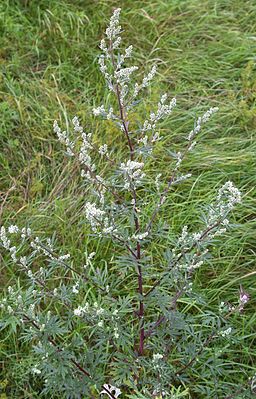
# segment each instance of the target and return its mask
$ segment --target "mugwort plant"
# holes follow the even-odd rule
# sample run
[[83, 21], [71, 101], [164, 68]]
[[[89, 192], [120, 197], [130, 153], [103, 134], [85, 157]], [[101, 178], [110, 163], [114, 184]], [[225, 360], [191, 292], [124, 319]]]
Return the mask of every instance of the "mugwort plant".
[[[241, 200], [241, 194], [230, 180], [220, 187], [214, 200], [206, 207], [198, 229], [194, 230], [187, 226], [180, 226], [180, 234], [174, 236], [171, 226], [161, 223], [161, 214], [170, 208], [169, 198], [175, 187], [191, 177], [191, 173], [182, 173], [183, 161], [195, 147], [202, 128], [219, 109], [211, 108], [196, 120], [193, 128], [187, 135], [184, 150], [172, 153], [172, 171], [167, 180], [153, 165], [161, 140], [161, 122], [170, 117], [176, 105], [176, 98], [169, 99], [167, 94], [162, 94], [157, 105], [142, 123], [136, 122], [135, 113], [142, 96], [156, 75], [157, 70], [155, 64], [139, 83], [135, 82], [134, 74], [139, 68], [129, 64], [133, 51], [132, 45], [121, 51], [121, 27], [119, 23], [120, 9], [115, 9], [100, 45], [99, 66], [112, 99], [112, 105], [100, 104], [92, 110], [95, 116], [112, 123], [124, 143], [120, 162], [114, 150], [105, 143], [99, 144], [93, 134], [85, 131], [77, 117], [72, 118], [72, 131], [63, 131], [56, 120], [53, 127], [58, 140], [64, 147], [67, 155], [80, 165], [81, 178], [86, 188], [83, 223], [90, 227], [89, 244], [84, 250], [84, 261], [79, 263], [71, 255], [60, 250], [54, 238], [41, 238], [30, 226], [20, 227], [13, 225], [1, 227], [0, 239], [2, 248], [7, 251], [21, 274], [15, 285], [9, 287], [1, 304], [3, 315], [2, 328], [10, 327], [19, 333], [23, 341], [30, 345], [35, 361], [30, 371], [43, 397], [79, 398], [165, 398], [196, 397], [216, 397], [216, 377], [212, 375], [216, 358], [212, 355], [214, 346], [221, 348], [234, 335], [229, 321], [231, 314], [242, 312], [250, 296], [241, 288], [236, 304], [221, 302], [218, 311], [211, 310], [193, 286], [193, 276], [203, 263], [210, 263], [210, 250], [213, 244], [229, 227], [229, 215]], [[111, 247], [111, 257], [102, 260], [101, 249], [105, 244]], [[209, 386], [201, 383], [200, 375], [209, 381]], [[219, 387], [225, 392], [224, 383], [220, 378]]]

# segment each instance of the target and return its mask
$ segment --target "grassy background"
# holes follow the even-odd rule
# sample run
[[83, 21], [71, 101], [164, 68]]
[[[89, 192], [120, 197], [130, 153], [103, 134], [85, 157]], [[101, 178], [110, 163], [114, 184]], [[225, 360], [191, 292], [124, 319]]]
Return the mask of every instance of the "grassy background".
[[[210, 202], [218, 186], [230, 178], [241, 190], [245, 199], [233, 218], [238, 226], [228, 235], [225, 243], [220, 243], [211, 266], [200, 270], [196, 278], [211, 302], [220, 297], [224, 300], [236, 301], [240, 283], [249, 291], [252, 299], [245, 314], [236, 321], [241, 338], [240, 348], [236, 350], [233, 365], [236, 369], [231, 385], [244, 380], [243, 370], [253, 374], [255, 359], [255, 295], [256, 291], [255, 244], [255, 181], [256, 74], [255, 61], [256, 39], [256, 5], [254, 0], [178, 0], [138, 1], [34, 0], [1, 0], [0, 5], [0, 31], [1, 37], [0, 60], [1, 73], [0, 80], [0, 192], [1, 196], [0, 213], [1, 223], [24, 225], [29, 220], [39, 233], [50, 235], [56, 230], [59, 242], [66, 252], [75, 253], [75, 248], [83, 248], [82, 233], [78, 235], [76, 224], [80, 219], [84, 194], [79, 182], [79, 174], [76, 167], [65, 157], [52, 131], [53, 120], [58, 119], [64, 127], [75, 114], [82, 119], [87, 129], [93, 131], [100, 141], [121, 143], [112, 131], [91, 116], [91, 108], [109, 100], [97, 66], [98, 44], [114, 7], [122, 6], [122, 25], [125, 31], [124, 39], [125, 45], [134, 44], [136, 64], [141, 66], [141, 76], [154, 62], [158, 64], [157, 84], [151, 89], [147, 112], [161, 93], [166, 91], [172, 96], [176, 95], [178, 104], [175, 114], [163, 127], [165, 138], [171, 138], [174, 146], [179, 146], [193, 126], [194, 118], [212, 106], [218, 106], [221, 110], [207, 128], [195, 151], [185, 163], [184, 170], [193, 173], [192, 184], [187, 183], [175, 193], [172, 218], [173, 227], [179, 229], [180, 223], [191, 225], [202, 203]], [[7, 391], [21, 384], [23, 365], [29, 360], [15, 335], [9, 335], [0, 345], [0, 356], [2, 360], [2, 381], [7, 378]], [[12, 264], [1, 257], [0, 285], [4, 288], [16, 278]], [[34, 397], [30, 387], [23, 385], [19, 397]]]

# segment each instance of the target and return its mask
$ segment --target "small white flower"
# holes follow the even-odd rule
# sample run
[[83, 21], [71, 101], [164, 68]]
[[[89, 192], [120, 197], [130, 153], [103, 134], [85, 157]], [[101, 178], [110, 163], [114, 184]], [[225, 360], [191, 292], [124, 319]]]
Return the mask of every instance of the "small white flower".
[[14, 225], [10, 225], [8, 229], [8, 232], [11, 234], [18, 233], [19, 231], [19, 230], [18, 226]]
[[148, 232], [144, 232], [146, 233], [134, 234], [132, 237], [133, 239], [141, 241], [142, 240], [148, 236]]
[[228, 219], [224, 219], [222, 222], [222, 225], [227, 226], [229, 224], [229, 220]]
[[78, 308], [74, 309], [74, 315], [79, 317], [82, 316], [83, 312], [83, 309], [80, 305]]
[[117, 71], [115, 71], [115, 76], [117, 80], [118, 83], [123, 83], [129, 81], [130, 77], [131, 74], [139, 68], [137, 66], [133, 66], [131, 67], [123, 68]]
[[73, 150], [75, 145], [73, 141], [71, 141], [67, 132], [65, 131], [61, 131], [60, 127], [58, 125], [57, 121], [55, 120], [53, 125], [53, 129], [58, 138], [59, 141], [66, 146], [66, 148], [68, 155], [73, 156], [74, 154]]
[[124, 188], [129, 190], [131, 182], [136, 186], [140, 184], [141, 181], [145, 175], [142, 171], [144, 164], [143, 162], [140, 162], [128, 160], [126, 163], [121, 163], [120, 168], [124, 175], [124, 179], [125, 183]]
[[13, 288], [10, 286], [9, 285], [7, 289], [9, 294], [12, 294], [13, 292]]
[[117, 339], [119, 338], [118, 328], [115, 328], [114, 331], [114, 338]]
[[27, 274], [29, 278], [33, 278], [33, 272], [29, 269], [27, 272]]
[[93, 108], [93, 114], [96, 116], [103, 115], [107, 114], [106, 113], [105, 109], [103, 105], [100, 106], [96, 108]]
[[220, 336], [225, 337], [231, 334], [232, 330], [232, 328], [230, 327], [225, 330], [220, 331], [219, 334]]
[[133, 47], [131, 44], [129, 47], [125, 49], [125, 57], [131, 57], [132, 52], [133, 48]]
[[9, 305], [7, 306], [7, 310], [9, 314], [13, 314], [14, 312], [13, 308]]
[[154, 77], [156, 73], [157, 68], [154, 64], [151, 70], [148, 75], [144, 77], [142, 83], [141, 87], [144, 88], [148, 86], [149, 86], [150, 82]]
[[33, 373], [38, 375], [41, 374], [41, 370], [39, 369], [37, 365], [35, 365], [31, 370]]
[[119, 35], [121, 31], [121, 27], [119, 24], [119, 20], [121, 8], [116, 8], [118, 9], [115, 9], [111, 18], [110, 17], [110, 22], [109, 26], [106, 30], [106, 35], [109, 40], [113, 40], [114, 39]]
[[6, 230], [4, 226], [2, 226], [0, 232], [0, 239], [2, 242], [3, 247], [8, 250], [9, 250], [10, 246], [10, 241], [7, 237], [6, 232]]
[[[187, 136], [188, 141], [192, 141], [196, 135], [200, 132], [202, 124], [207, 122], [213, 114], [217, 112], [219, 108], [215, 107], [214, 108], [210, 108], [203, 116], [198, 118], [195, 124], [195, 126], [193, 130], [189, 133], [188, 138]], [[192, 146], [190, 146], [188, 150], [192, 150]]]
[[19, 260], [22, 266], [27, 267], [27, 258], [24, 256], [19, 259]]
[[104, 144], [100, 146], [98, 151], [100, 155], [107, 155], [108, 153], [108, 148], [107, 144]]
[[62, 255], [58, 257], [58, 261], [64, 261], [70, 258], [70, 254], [68, 253], [69, 254]]
[[181, 235], [178, 240], [178, 243], [181, 244], [185, 243], [188, 236], [188, 226], [185, 225], [182, 229], [182, 231]]
[[72, 287], [72, 291], [74, 294], [78, 294], [79, 292], [79, 284], [77, 281], [76, 284]]
[[159, 360], [163, 359], [164, 356], [162, 354], [156, 353], [157, 354], [153, 354], [153, 360], [154, 362], [158, 362]]

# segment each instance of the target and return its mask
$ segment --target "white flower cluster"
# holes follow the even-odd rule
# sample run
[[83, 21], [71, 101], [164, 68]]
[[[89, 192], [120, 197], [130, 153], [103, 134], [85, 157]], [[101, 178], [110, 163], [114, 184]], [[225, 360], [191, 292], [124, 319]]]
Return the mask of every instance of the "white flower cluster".
[[87, 303], [83, 306], [78, 306], [78, 308], [74, 309], [74, 315], [79, 317], [83, 317], [89, 310], [89, 303]]
[[[204, 261], [202, 260], [197, 261], [195, 256], [192, 260], [190, 264], [189, 264], [187, 268], [186, 266], [187, 271], [191, 273], [193, 271], [198, 268], [199, 268], [203, 265]], [[209, 251], [205, 251], [206, 254]]]
[[122, 8], [118, 8], [114, 10], [113, 14], [110, 19], [110, 23], [106, 30], [106, 35], [108, 39], [112, 41], [117, 37], [118, 37], [121, 31], [121, 26], [119, 25], [119, 21], [121, 9]]
[[33, 374], [40, 375], [41, 374], [41, 370], [38, 368], [38, 364], [36, 364], [31, 370]]
[[225, 337], [226, 337], [231, 334], [232, 330], [232, 328], [230, 327], [225, 330], [220, 331], [219, 334], [220, 336]]
[[157, 69], [156, 65], [153, 65], [153, 66], [150, 72], [144, 77], [142, 82], [141, 87], [144, 88], [148, 87], [148, 85], [149, 85], [151, 81], [154, 77], [156, 73]]
[[114, 75], [116, 79], [116, 81], [122, 85], [126, 82], [128, 82], [130, 79], [131, 74], [139, 68], [136, 66], [131, 66], [133, 67], [128, 67], [117, 70], [116, 70]]
[[256, 374], [254, 374], [250, 381], [250, 388], [252, 393], [256, 393]]
[[[195, 233], [188, 233], [188, 227], [184, 226], [181, 234], [177, 241], [177, 246], [173, 250], [173, 259], [180, 259], [183, 253], [190, 253], [185, 262], [178, 262], [177, 268], [188, 272], [189, 274], [199, 267], [203, 264], [205, 255], [208, 253], [208, 249], [193, 252], [192, 249], [198, 247], [204, 242], [208, 242], [215, 237], [225, 233], [229, 222], [226, 217], [236, 204], [241, 202], [241, 195], [238, 189], [231, 182], [227, 182], [219, 189], [216, 203], [212, 204], [206, 219], [206, 229]], [[180, 252], [176, 253], [178, 248]]]
[[[214, 108], [210, 108], [203, 116], [198, 118], [195, 125], [194, 129], [190, 132], [187, 138], [189, 142], [190, 141], [191, 142], [194, 138], [200, 131], [202, 126], [202, 124], [206, 123], [214, 113], [215, 113], [220, 109], [217, 107], [212, 107]], [[192, 147], [192, 144], [189, 148], [190, 151], [192, 148], [195, 144]]]
[[217, 201], [220, 202], [226, 197], [227, 198], [227, 202], [226, 205], [229, 210], [232, 210], [237, 203], [241, 203], [241, 193], [234, 185], [231, 181], [228, 181], [220, 188], [218, 192]]
[[108, 110], [108, 112], [103, 105], [102, 105], [95, 108], [93, 108], [93, 112], [94, 116], [101, 116], [107, 119], [108, 120], [115, 120], [119, 118], [113, 113], [113, 107], [110, 107]]
[[[125, 99], [132, 88], [127, 87], [129, 82], [130, 82], [132, 73], [138, 69], [138, 66], [122, 67], [126, 59], [131, 57], [133, 49], [131, 45], [125, 49], [123, 55], [119, 52], [117, 56], [114, 51], [114, 50], [119, 48], [121, 41], [120, 32], [121, 34], [121, 26], [119, 25], [120, 7], [114, 11], [114, 12], [111, 18], [109, 26], [106, 30], [106, 39], [101, 39], [100, 48], [103, 53], [99, 58], [99, 62], [100, 70], [104, 77], [110, 90], [111, 91], [119, 95], [119, 100], [121, 105], [126, 107], [126, 112], [131, 108], [140, 90], [148, 86], [156, 73], [156, 66], [154, 65], [148, 74], [143, 79], [141, 84], [136, 83], [130, 96], [129, 99], [125, 105]], [[105, 110], [100, 107], [94, 110], [95, 114], [105, 116]], [[108, 64], [112, 64], [109, 69]]]
[[[167, 94], [164, 94], [161, 98], [159, 103], [158, 104], [158, 108], [156, 112], [151, 112], [150, 115], [150, 119], [145, 120], [145, 121], [142, 128], [141, 127], [140, 133], [141, 137], [137, 140], [138, 143], [142, 143], [145, 148], [149, 141], [151, 145], [156, 142], [160, 140], [161, 138], [158, 131], [156, 131], [157, 123], [161, 120], [170, 115], [172, 111], [176, 104], [176, 99], [174, 98], [171, 100], [169, 104], [166, 104], [167, 96]], [[147, 134], [147, 132], [151, 132], [151, 134], [150, 139]]]
[[159, 373], [162, 366], [162, 361], [164, 357], [162, 354], [158, 353], [154, 354], [153, 355], [153, 368], [157, 370], [158, 370]]
[[87, 202], [85, 205], [85, 211], [86, 217], [92, 228], [94, 231], [97, 227], [101, 226], [103, 217], [105, 215], [105, 211], [102, 210], [98, 208], [97, 207], [95, 203]]
[[[108, 68], [105, 62], [107, 57], [108, 58], [111, 56], [109, 56], [107, 48], [105, 48], [106, 56], [105, 55], [101, 55], [98, 62], [100, 67], [100, 70], [103, 75], [105, 79], [109, 89], [111, 90], [109, 91], [114, 91], [114, 87], [112, 82], [113, 80], [113, 75], [108, 72]], [[105, 44], [105, 41], [104, 42]]]
[[94, 116], [105, 115], [106, 115], [106, 113], [105, 109], [103, 105], [100, 106], [96, 108], [93, 108], [93, 112]]
[[164, 356], [162, 354], [156, 353], [157, 354], [153, 354], [153, 360], [154, 362], [158, 362], [158, 361], [163, 359]]
[[[85, 133], [82, 127], [79, 122], [78, 117], [75, 116], [72, 120], [73, 128], [75, 135], [78, 133], [82, 140], [82, 143], [79, 150], [78, 158], [81, 164], [84, 165], [92, 171], [95, 171], [95, 166], [92, 162], [91, 158], [88, 151], [93, 149], [93, 146], [91, 142], [92, 134], [90, 133]], [[58, 125], [57, 121], [54, 121], [54, 131], [57, 135], [58, 138], [61, 143], [66, 145], [66, 149], [68, 154], [74, 156], [75, 154], [74, 149], [75, 151], [75, 142], [70, 140], [69, 136], [67, 132], [62, 132]]]
[[91, 252], [87, 257], [87, 254], [85, 254], [86, 256], [86, 262], [84, 266], [85, 270], [90, 264], [91, 266], [91, 262], [93, 258], [96, 254], [95, 252]]
[[132, 99], [135, 99], [138, 95], [140, 91], [144, 88], [148, 87], [150, 83], [154, 77], [156, 73], [157, 69], [156, 65], [153, 65], [153, 66], [149, 73], [144, 77], [141, 85], [140, 85], [137, 83], [135, 83], [134, 89], [132, 97]]
[[[18, 256], [18, 251], [16, 246], [11, 246], [11, 240], [7, 237], [7, 232], [4, 226], [1, 227], [0, 234], [0, 240], [3, 247], [9, 251], [11, 256], [12, 260], [20, 266], [22, 271], [24, 271], [31, 280], [35, 282], [35, 273], [33, 273], [29, 265], [34, 257], [38, 254], [44, 255], [47, 259], [63, 265], [66, 260], [70, 258], [70, 254], [65, 254], [58, 256], [54, 256], [54, 249], [50, 238], [46, 238], [46, 243], [41, 241], [37, 236], [33, 237], [32, 232], [30, 228], [24, 228], [20, 229], [17, 225], [11, 225], [8, 229], [8, 234], [19, 234], [20, 238], [23, 240], [27, 239], [29, 245], [34, 251], [28, 256]], [[41, 267], [36, 273], [39, 278], [43, 281], [46, 276], [46, 270]]]
[[74, 130], [80, 133], [82, 140], [82, 144], [80, 148], [79, 155], [79, 160], [82, 165], [84, 165], [92, 171], [95, 171], [96, 167], [92, 162], [91, 157], [89, 154], [89, 150], [92, 150], [93, 148], [91, 141], [92, 134], [90, 133], [86, 134], [83, 130], [83, 128], [79, 125], [78, 118], [74, 117], [72, 121], [74, 125]]
[[[209, 228], [209, 234], [205, 234], [209, 238], [213, 238], [224, 233], [229, 223], [229, 221], [226, 217], [230, 211], [234, 208], [235, 205], [241, 202], [241, 195], [240, 191], [236, 188], [232, 182], [228, 181], [219, 189], [217, 197], [216, 202], [210, 205], [209, 212], [206, 219], [206, 227]], [[204, 231], [200, 231], [196, 233], [188, 234], [188, 230], [187, 226], [183, 226], [182, 233], [178, 240], [178, 245], [186, 250], [192, 245], [196, 243], [201, 241], [201, 239], [205, 237]], [[211, 229], [215, 226], [212, 232]]]
[[73, 312], [75, 316], [80, 317], [89, 317], [89, 319], [96, 321], [97, 326], [102, 328], [104, 325], [104, 321], [101, 319], [99, 318], [101, 317], [105, 314], [105, 310], [101, 307], [100, 307], [96, 301], [91, 307], [87, 301], [84, 306], [79, 305], [77, 308], [75, 308]]
[[61, 255], [57, 258], [59, 262], [63, 262], [69, 259], [70, 258], [70, 254], [69, 253], [67, 254]]
[[[208, 121], [212, 115], [218, 111], [218, 107], [213, 107], [215, 108], [210, 108], [203, 116], [198, 118], [195, 125], [194, 129], [190, 132], [187, 138], [189, 142], [186, 149], [183, 153], [179, 152], [178, 151], [175, 155], [176, 160], [177, 159], [174, 171], [177, 172], [177, 171], [181, 164], [187, 152], [189, 152], [195, 147], [196, 143], [194, 139], [201, 129], [202, 125]], [[173, 184], [180, 182], [192, 176], [190, 175], [192, 174], [187, 174], [175, 178], [173, 182]]]
[[99, 236], [112, 234], [116, 232], [116, 227], [112, 224], [107, 216], [105, 211], [97, 207], [95, 203], [87, 202], [85, 205], [85, 215], [87, 220], [91, 226], [91, 227], [94, 232], [99, 234]]
[[230, 308], [229, 304], [228, 304], [223, 301], [221, 301], [219, 305], [219, 311], [221, 314], [226, 313], [230, 310]]
[[170, 102], [169, 104], [165, 104], [167, 99], [167, 94], [163, 94], [161, 98], [159, 103], [158, 104], [158, 108], [156, 113], [151, 112], [150, 115], [150, 120], [153, 124], [152, 128], [154, 128], [154, 124], [165, 117], [170, 115], [173, 109], [176, 105], [176, 98], [173, 98]]
[[117, 61], [117, 69], [120, 69], [125, 60], [125, 59], [130, 58], [132, 54], [133, 47], [131, 44], [129, 47], [125, 49], [125, 53], [124, 54], [120, 54], [120, 55]]
[[10, 225], [8, 228], [8, 232], [11, 234], [16, 234], [20, 231], [19, 230], [18, 226], [14, 225]]
[[74, 152], [73, 152], [75, 145], [75, 143], [74, 142], [70, 140], [68, 133], [65, 131], [61, 131], [61, 130], [56, 120], [55, 120], [53, 125], [53, 129], [58, 138], [59, 141], [66, 146], [66, 150], [68, 155], [70, 156], [74, 156]]
[[191, 173], [187, 173], [189, 174], [181, 175], [179, 176], [174, 179], [172, 184], [176, 184], [188, 179], [193, 175]]
[[79, 282], [78, 280], [75, 284], [74, 286], [73, 284], [72, 291], [74, 294], [78, 294], [79, 292]]
[[162, 175], [160, 172], [159, 175], [158, 173], [155, 179], [155, 185], [158, 193], [159, 191], [160, 193], [160, 179]]
[[186, 243], [188, 235], [188, 226], [186, 225], [184, 226], [183, 226], [181, 235], [178, 239], [178, 243], [184, 245]]
[[145, 175], [142, 171], [144, 164], [143, 162], [140, 162], [128, 160], [126, 163], [121, 163], [120, 168], [121, 171], [123, 172], [125, 184], [124, 183], [124, 188], [128, 190], [132, 187], [134, 188], [140, 184]]
[[107, 144], [104, 144], [100, 146], [98, 151], [100, 155], [107, 155], [108, 157], [108, 148]]
[[[119, 24], [119, 20], [121, 8], [117, 8], [114, 12], [110, 20], [110, 23], [105, 33], [108, 41], [110, 42], [108, 47], [104, 39], [101, 40], [100, 47], [103, 52], [99, 59], [100, 70], [104, 77], [110, 90], [113, 91], [115, 90], [113, 82], [113, 74], [108, 72], [108, 66], [106, 65], [106, 61], [113, 60], [111, 53], [115, 49], [119, 48], [121, 41], [120, 33], [121, 31], [121, 27]], [[119, 69], [124, 61], [125, 58], [131, 56], [132, 47], [126, 49], [125, 55], [119, 57], [119, 63], [117, 63], [116, 69]]]
[[[77, 117], [75, 116], [72, 120], [73, 127], [75, 135], [79, 134], [78, 138], [76, 138], [76, 142], [79, 138], [83, 140], [77, 153], [73, 150], [72, 155], [77, 155], [78, 160], [83, 168], [81, 171], [81, 176], [91, 183], [95, 184], [97, 190], [97, 194], [99, 198], [101, 203], [104, 203], [104, 195], [107, 189], [107, 184], [101, 176], [96, 174], [96, 166], [91, 157], [90, 151], [95, 150], [101, 155], [108, 157], [107, 146], [106, 144], [101, 145], [99, 148], [95, 147], [92, 142], [92, 133], [85, 133], [82, 126], [81, 126]], [[101, 110], [105, 112], [104, 107], [99, 107], [98, 109], [94, 109], [94, 114], [100, 114]], [[55, 127], [55, 131], [61, 132], [58, 126], [56, 120], [54, 123]], [[107, 116], [111, 117], [113, 110], [111, 107]], [[60, 141], [67, 146], [67, 142], [61, 139]], [[68, 133], [63, 132], [66, 138]], [[58, 132], [58, 137], [62, 135]], [[75, 144], [71, 149], [74, 150]], [[68, 149], [67, 147], [67, 152], [69, 152]], [[71, 141], [69, 139], [68, 143]]]
[[[10, 249], [10, 245], [11, 243], [7, 236], [5, 227], [3, 226], [2, 225], [0, 232], [0, 237], [3, 247], [8, 250]], [[11, 232], [13, 227], [14, 226], [11, 226]]]
[[226, 226], [230, 223], [226, 217], [229, 212], [233, 210], [234, 206], [239, 203], [241, 203], [241, 193], [234, 185], [231, 181], [227, 181], [219, 190], [215, 204], [212, 204], [208, 217], [208, 224], [209, 226], [215, 223], [219, 220], [221, 220], [221, 225], [224, 226], [221, 230], [221, 233], [224, 233], [226, 230]]
[[[17, 252], [18, 251], [16, 246], [11, 246], [11, 240], [8, 238], [6, 229], [3, 225], [0, 230], [0, 240], [4, 248], [9, 251], [13, 262], [18, 263]], [[21, 230], [15, 225], [11, 225], [8, 229], [8, 233], [12, 235], [12, 234], [16, 234], [20, 233], [22, 239], [26, 238], [31, 236], [31, 229], [29, 228], [22, 228]], [[25, 258], [20, 258], [20, 262], [23, 266], [23, 262], [25, 265]]]
[[114, 338], [117, 339], [118, 339], [120, 335], [119, 334], [119, 330], [117, 324], [114, 328]]
[[[196, 252], [184, 258], [183, 261], [178, 262], [175, 269], [185, 272], [186, 277], [190, 277], [192, 273], [194, 271], [202, 266], [204, 262], [204, 259], [208, 252], [208, 251], [207, 247], [204, 251], [200, 252], [200, 255]], [[180, 259], [181, 253], [176, 253], [175, 248], [173, 251], [173, 259], [175, 263], [175, 259]], [[189, 237], [188, 235], [188, 239], [184, 241], [187, 245], [188, 241], [192, 242], [190, 235]], [[188, 245], [187, 247], [186, 247], [182, 250], [186, 250], [189, 249]], [[192, 247], [191, 245], [190, 250]]]

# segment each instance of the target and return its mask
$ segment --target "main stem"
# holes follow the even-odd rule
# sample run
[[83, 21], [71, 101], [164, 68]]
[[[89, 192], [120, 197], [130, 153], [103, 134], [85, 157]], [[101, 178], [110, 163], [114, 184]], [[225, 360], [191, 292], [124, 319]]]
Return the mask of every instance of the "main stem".
[[[145, 333], [144, 326], [144, 314], [143, 291], [143, 281], [142, 268], [140, 263], [141, 257], [141, 245], [138, 239], [136, 246], [136, 260], [138, 263], [138, 292], [140, 297], [139, 304], [138, 316], [140, 324], [139, 341], [139, 345], [138, 352], [139, 356], [143, 356], [144, 348]], [[130, 160], [133, 161], [134, 157], [134, 150], [132, 142], [130, 137], [128, 128], [129, 124], [124, 104], [122, 104], [121, 97], [120, 88], [118, 82], [116, 82], [115, 87], [115, 93], [117, 98], [119, 110], [120, 117], [124, 132], [128, 143], [130, 154]], [[137, 210], [137, 200], [136, 191], [133, 187], [132, 192], [134, 203], [134, 221], [136, 234], [138, 234], [140, 230], [140, 225]], [[113, 68], [116, 69], [116, 64], [115, 60], [112, 46], [112, 42], [110, 41], [109, 51]]]
[[[138, 353], [141, 357], [143, 355], [144, 347], [145, 334], [144, 325], [144, 304], [142, 299], [143, 297], [143, 283], [142, 268], [140, 263], [141, 255], [141, 249], [139, 241], [137, 241], [137, 251], [138, 271], [138, 291], [140, 296], [138, 317], [139, 317], [140, 322], [140, 340]], [[139, 231], [139, 221], [136, 214], [135, 214], [134, 218], [135, 222], [136, 231]]]

